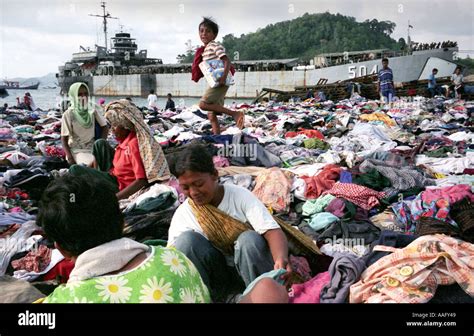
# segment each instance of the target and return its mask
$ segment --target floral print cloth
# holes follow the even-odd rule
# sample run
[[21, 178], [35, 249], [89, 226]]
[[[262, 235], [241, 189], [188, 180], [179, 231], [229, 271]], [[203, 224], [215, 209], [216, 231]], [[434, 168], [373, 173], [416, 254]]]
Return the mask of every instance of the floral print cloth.
[[44, 303], [210, 303], [210, 297], [207, 287], [203, 282], [196, 268], [184, 254], [174, 249], [157, 246], [151, 247], [152, 252], [140, 266], [132, 270], [112, 275], [105, 275], [92, 278], [83, 281], [69, 282], [65, 285], [61, 285], [50, 295], [45, 299]]
[[417, 239], [403, 249], [397, 249], [385, 246], [375, 246], [373, 250], [394, 251], [393, 253], [382, 258], [373, 264], [362, 273], [360, 281], [350, 287], [350, 303], [427, 303], [434, 295], [438, 285], [449, 285], [456, 282], [469, 295], [474, 296], [474, 245], [445, 235], [436, 234], [424, 236]]

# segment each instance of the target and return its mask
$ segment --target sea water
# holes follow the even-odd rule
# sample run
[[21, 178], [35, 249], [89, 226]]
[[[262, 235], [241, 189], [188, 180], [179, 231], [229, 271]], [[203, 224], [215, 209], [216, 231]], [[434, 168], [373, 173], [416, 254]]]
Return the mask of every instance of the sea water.
[[[16, 97], [20, 97], [20, 101], [23, 101], [23, 99], [25, 92], [30, 92], [37, 107], [43, 110], [55, 109], [58, 108], [59, 102], [62, 101], [59, 88], [55, 89], [44, 89], [41, 88], [36, 90], [8, 90], [9, 96], [0, 99], [0, 108], [7, 102], [9, 106], [13, 106], [17, 105]], [[199, 103], [200, 98], [196, 97], [172, 97], [176, 107], [189, 107]], [[253, 99], [241, 99], [231, 98], [225, 100], [225, 104], [230, 106], [235, 102], [236, 104], [251, 103]], [[147, 106], [147, 97], [131, 97], [133, 102], [140, 107]], [[114, 100], [126, 98], [126, 96], [109, 97], [93, 96], [92, 99], [97, 103], [100, 98], [104, 98], [107, 104], [108, 103]], [[159, 108], [164, 108], [166, 105], [167, 97], [159, 97], [157, 104]]]

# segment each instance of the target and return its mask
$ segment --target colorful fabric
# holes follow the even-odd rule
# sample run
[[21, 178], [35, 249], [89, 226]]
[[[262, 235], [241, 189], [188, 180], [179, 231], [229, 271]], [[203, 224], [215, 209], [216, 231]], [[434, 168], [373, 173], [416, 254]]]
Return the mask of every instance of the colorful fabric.
[[303, 146], [308, 149], [319, 149], [326, 150], [330, 148], [330, 145], [323, 141], [317, 138], [312, 138], [304, 140], [303, 141]]
[[50, 295], [45, 299], [44, 303], [206, 303], [210, 302], [209, 292], [202, 280], [197, 269], [186, 256], [177, 250], [158, 246], [152, 246], [150, 255], [135, 269], [112, 275], [103, 275], [86, 279], [81, 281], [70, 281], [65, 285], [61, 285]]
[[51, 250], [44, 245], [40, 245], [38, 249], [35, 249], [30, 252], [24, 257], [20, 259], [11, 262], [12, 267], [16, 270], [23, 270], [23, 271], [40, 273], [48, 266], [51, 260]]
[[126, 139], [123, 140], [116, 148], [113, 161], [113, 167], [110, 173], [116, 177], [119, 185], [119, 191], [124, 189], [135, 181], [139, 179], [147, 178], [140, 154], [138, 141], [135, 132], [130, 132]]
[[307, 199], [311, 199], [318, 198], [323, 192], [332, 188], [336, 182], [342, 169], [338, 165], [329, 164], [324, 167], [322, 171], [315, 176], [310, 177], [306, 176], [300, 177], [306, 182], [306, 189], [305, 196]]
[[296, 256], [290, 255], [289, 260], [292, 269], [294, 273], [298, 275], [301, 280], [306, 281], [310, 280], [311, 278], [311, 269], [308, 262], [306, 258], [301, 256]]
[[293, 284], [289, 293], [289, 303], [320, 303], [320, 295], [322, 288], [330, 282], [331, 278], [329, 272], [320, 273], [310, 280], [302, 284]]
[[361, 274], [365, 268], [365, 263], [363, 259], [349, 254], [336, 253], [332, 262], [329, 268], [329, 273], [331, 278], [329, 283], [324, 286], [321, 291], [320, 298], [320, 303], [345, 303], [349, 294], [350, 286], [359, 280]]
[[318, 198], [313, 200], [309, 200], [304, 203], [302, 207], [302, 212], [303, 216], [310, 216], [324, 211], [331, 201], [337, 198], [331, 195], [323, 195], [325, 196], [321, 196]]
[[122, 99], [107, 104], [105, 108], [105, 118], [113, 125], [118, 125], [135, 132], [138, 140], [139, 151], [146, 174], [147, 179], [149, 183], [165, 180], [169, 179], [170, 175], [169, 168], [165, 157], [161, 147], [155, 140], [148, 125], [144, 121], [141, 111], [134, 105], [126, 99]]
[[376, 170], [390, 181], [392, 187], [399, 190], [404, 190], [416, 187], [424, 187], [428, 185], [435, 185], [434, 180], [426, 178], [423, 173], [409, 166], [395, 165], [383, 161], [367, 159], [360, 165], [359, 170], [363, 173], [367, 173], [375, 169]]
[[370, 121], [382, 121], [385, 125], [390, 126], [396, 126], [396, 122], [384, 113], [382, 112], [373, 112], [375, 113], [359, 115], [359, 119], [361, 120]]
[[337, 182], [331, 189], [323, 193], [326, 194], [330, 194], [334, 196], [343, 198], [355, 204], [363, 209], [368, 210], [372, 209], [374, 207], [379, 205], [379, 199], [385, 198], [385, 193], [376, 191], [366, 187], [354, 184]]
[[383, 92], [391, 91], [394, 90], [393, 83], [393, 73], [391, 69], [387, 67], [387, 69], [381, 69], [378, 74], [378, 79], [380, 83], [380, 90]]
[[257, 176], [255, 180], [255, 187], [253, 191], [257, 198], [268, 207], [270, 207], [277, 212], [288, 212], [291, 200], [290, 195], [292, 184], [291, 180], [292, 176], [290, 172], [281, 170], [275, 166], [264, 171]]
[[350, 303], [426, 303], [433, 297], [439, 285], [448, 285], [456, 283], [469, 295], [474, 296], [474, 245], [451, 237], [437, 234], [420, 237], [403, 249], [397, 249], [380, 245], [373, 248], [379, 250], [392, 251], [393, 253], [380, 259], [364, 271], [359, 282], [350, 287]]
[[430, 217], [444, 221], [457, 227], [457, 223], [449, 217], [451, 205], [467, 197], [472, 203], [473, 197], [470, 185], [457, 185], [438, 189], [428, 189], [420, 194], [413, 200], [406, 200], [393, 204], [392, 207], [398, 221], [403, 224], [408, 231], [414, 232], [416, 227], [416, 222], [422, 217]]

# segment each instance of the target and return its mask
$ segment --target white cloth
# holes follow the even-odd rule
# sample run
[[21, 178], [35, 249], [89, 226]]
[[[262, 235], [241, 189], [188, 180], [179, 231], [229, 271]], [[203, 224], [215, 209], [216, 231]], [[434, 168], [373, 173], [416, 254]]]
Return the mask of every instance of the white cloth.
[[286, 169], [284, 170], [287, 170], [293, 173], [298, 176], [309, 176], [311, 177], [316, 175], [328, 164], [326, 163], [315, 163], [313, 164], [303, 165]]
[[207, 120], [196, 115], [192, 112], [197, 109], [191, 110], [193, 109], [188, 109], [170, 118], [173, 120], [179, 119], [183, 120], [185, 125], [188, 126], [192, 126], [196, 123], [198, 123]]
[[474, 134], [472, 133], [467, 133], [464, 131], [460, 132], [457, 132], [450, 135], [448, 137], [450, 140], [458, 142], [461, 141], [466, 141], [472, 143], [472, 142], [474, 138]]
[[441, 173], [446, 175], [455, 174], [459, 174], [463, 173], [464, 169], [469, 168], [474, 168], [474, 155], [468, 155], [465, 157], [455, 158], [457, 157], [447, 158], [431, 158], [424, 155], [417, 155], [416, 158], [416, 165], [424, 164], [428, 166], [437, 173]]
[[147, 99], [148, 101], [148, 107], [152, 109], [157, 107], [158, 100], [158, 96], [157, 98], [156, 94], [149, 94]]
[[144, 244], [139, 243], [129, 238], [121, 238], [98, 246], [84, 252], [77, 258], [74, 269], [72, 271], [69, 278], [68, 283], [79, 281], [81, 281], [113, 272], [121, 269], [139, 254], [151, 251], [150, 247]]
[[0, 155], [0, 158], [1, 160], [6, 159], [10, 161], [13, 165], [16, 165], [23, 161], [24, 161], [30, 158], [29, 156], [19, 151], [9, 151], [11, 152], [6, 152]]
[[49, 264], [43, 271], [39, 272], [29, 272], [25, 270], [18, 270], [13, 273], [13, 277], [17, 278], [15, 279], [23, 280], [31, 282], [38, 278], [39, 276], [47, 273], [53, 268], [60, 262], [64, 259], [64, 257], [57, 249], [53, 249], [51, 253], [51, 259]]
[[292, 191], [294, 191], [294, 196], [299, 199], [305, 201], [306, 201], [305, 193], [306, 191], [306, 182], [301, 178], [295, 178], [292, 185]]
[[40, 228], [36, 224], [35, 220], [31, 220], [21, 225], [21, 226], [14, 234], [7, 238], [0, 238], [0, 276], [5, 274], [9, 263], [10, 263], [11, 257], [23, 249], [25, 243], [32, 233]]
[[[262, 235], [269, 230], [280, 228], [262, 202], [250, 191], [242, 187], [228, 184], [224, 184], [224, 196], [218, 207], [218, 209], [238, 220], [245, 223], [249, 223], [256, 232]], [[207, 238], [193, 213], [188, 198], [184, 203], [179, 206], [173, 216], [168, 234], [168, 246], [174, 245], [178, 236], [187, 231], [193, 231], [199, 233]]]

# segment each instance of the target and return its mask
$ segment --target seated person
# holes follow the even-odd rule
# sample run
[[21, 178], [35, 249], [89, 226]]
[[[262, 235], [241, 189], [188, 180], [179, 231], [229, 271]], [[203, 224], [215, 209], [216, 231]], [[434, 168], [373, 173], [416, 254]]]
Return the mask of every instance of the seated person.
[[[56, 288], [54, 292], [39, 302], [48, 303], [210, 303], [209, 292], [196, 268], [184, 254], [174, 249], [157, 246], [148, 246], [122, 236], [124, 222], [117, 199], [104, 181], [94, 178], [65, 176], [51, 183], [43, 194], [37, 220], [38, 225], [42, 226], [48, 238], [52, 240], [55, 246], [67, 259], [71, 259], [75, 264], [67, 283]], [[240, 299], [240, 303], [288, 303], [288, 296], [285, 288], [270, 278], [262, 278], [255, 282], [253, 287]]]
[[168, 98], [167, 101], [165, 108], [165, 110], [170, 110], [174, 112], [176, 111], [175, 104], [176, 103], [172, 100], [172, 96], [171, 93], [168, 93], [167, 98]]
[[203, 303], [210, 302], [209, 292], [194, 265], [178, 250], [157, 246], [150, 246], [122, 237], [124, 223], [117, 199], [114, 194], [103, 181], [86, 177], [65, 176], [51, 183], [45, 191], [40, 204], [37, 223], [43, 227], [47, 237], [53, 241], [56, 248], [68, 259], [74, 261], [75, 265], [66, 284], [60, 286], [42, 302], [44, 303]]
[[92, 152], [95, 139], [95, 129], [96, 121], [100, 128], [100, 137], [106, 140], [108, 132], [107, 124], [104, 118], [90, 102], [88, 86], [84, 83], [73, 83], [69, 90], [69, 99], [71, 106], [63, 113], [61, 124], [61, 136], [62, 146], [65, 152], [67, 160], [69, 164], [83, 164], [88, 166], [92, 166], [94, 159]]
[[187, 198], [185, 202], [178, 207], [172, 219], [169, 231], [168, 246], [173, 246], [184, 253], [198, 269], [204, 282], [210, 290], [213, 301], [223, 302], [227, 300], [228, 296], [240, 292], [260, 275], [270, 271], [283, 269], [288, 272], [282, 277], [286, 280], [292, 271], [288, 261], [288, 245], [286, 236], [261, 201], [248, 190], [239, 186], [225, 184], [221, 185], [218, 181], [218, 173], [213, 164], [212, 156], [201, 145], [191, 145], [173, 158], [170, 165], [172, 174], [178, 178], [179, 184]]
[[75, 176], [89, 175], [97, 177], [107, 181], [111, 189], [115, 191], [119, 200], [127, 198], [149, 184], [158, 181], [168, 180], [169, 176], [169, 170], [167, 162], [161, 147], [151, 135], [149, 127], [144, 121], [141, 111], [132, 103], [127, 100], [123, 99], [108, 104], [105, 109], [105, 117], [111, 126], [112, 131], [119, 143], [115, 150], [103, 139], [98, 140], [94, 143], [93, 154], [95, 158], [94, 168], [75, 165], [71, 166], [69, 173]]

